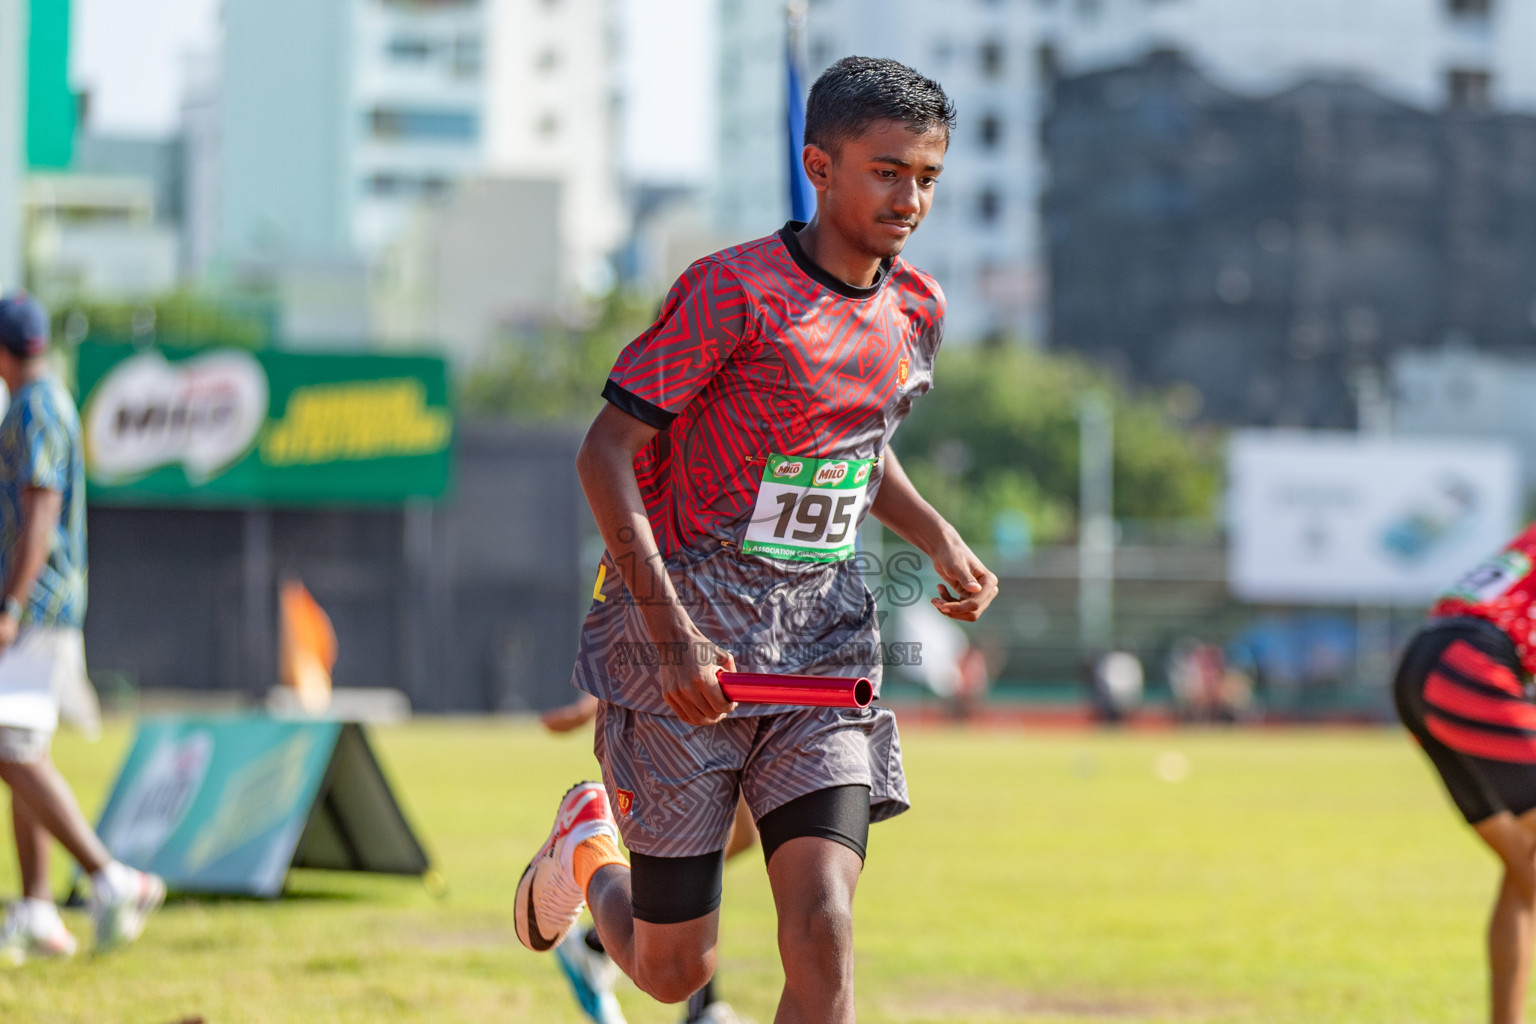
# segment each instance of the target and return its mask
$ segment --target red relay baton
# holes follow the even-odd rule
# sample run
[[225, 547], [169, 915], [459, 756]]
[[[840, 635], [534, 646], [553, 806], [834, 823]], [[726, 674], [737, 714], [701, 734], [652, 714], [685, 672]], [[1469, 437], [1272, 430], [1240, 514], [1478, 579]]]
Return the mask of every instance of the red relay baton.
[[873, 686], [868, 678], [734, 672], [718, 672], [717, 680], [725, 697], [732, 702], [750, 704], [792, 705], [808, 707], [828, 707], [858, 709], [867, 708], [873, 700]]

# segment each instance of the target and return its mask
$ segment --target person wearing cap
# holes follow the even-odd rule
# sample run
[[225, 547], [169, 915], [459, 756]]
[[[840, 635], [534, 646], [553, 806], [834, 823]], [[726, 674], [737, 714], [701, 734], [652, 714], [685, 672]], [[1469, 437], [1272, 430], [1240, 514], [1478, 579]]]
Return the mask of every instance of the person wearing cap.
[[52, 763], [49, 750], [58, 719], [60, 691], [79, 682], [85, 671], [82, 625], [86, 604], [85, 500], [83, 450], [78, 413], [67, 390], [48, 365], [48, 315], [39, 303], [20, 292], [0, 299], [0, 373], [11, 399], [0, 425], [0, 678], [0, 778], [9, 788], [23, 895], [9, 907], [0, 931], [0, 965], [73, 954], [77, 946], [53, 904], [48, 871], [49, 837], [57, 839], [89, 875], [96, 950], [103, 951], [134, 941], [166, 894], [162, 880], [116, 862], [89, 824], [66, 781]]

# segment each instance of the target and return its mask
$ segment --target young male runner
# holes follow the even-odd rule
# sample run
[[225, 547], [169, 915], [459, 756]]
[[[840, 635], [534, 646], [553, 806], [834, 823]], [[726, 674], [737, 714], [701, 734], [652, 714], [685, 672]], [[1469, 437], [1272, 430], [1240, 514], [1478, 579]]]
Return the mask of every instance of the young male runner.
[[1465, 820], [1503, 862], [1504, 873], [1487, 931], [1492, 1024], [1518, 1024], [1522, 1020], [1536, 928], [1536, 708], [1530, 679], [1536, 665], [1536, 528], [1534, 523], [1501, 553], [1476, 567], [1440, 598], [1402, 656], [1394, 686], [1398, 715], [1420, 744]]
[[[895, 61], [846, 57], [823, 73], [808, 97], [803, 163], [819, 199], [814, 220], [700, 260], [673, 287], [657, 322], [620, 355], [578, 459], [579, 474], [607, 548], [596, 598], [583, 629], [573, 681], [600, 699], [596, 748], [607, 786], [583, 782], [562, 799], [552, 833], [524, 873], [516, 897], [516, 929], [523, 944], [540, 951], [559, 942], [588, 903], [605, 949], [640, 988], [665, 1003], [684, 1000], [711, 976], [715, 963], [722, 856], [740, 790], [757, 819], [775, 903], [785, 981], [777, 1024], [846, 1024], [853, 1021], [852, 901], [866, 850], [868, 826], [908, 808], [894, 717], [887, 711], [737, 707], [724, 698], [715, 676], [739, 663], [770, 672], [880, 676], [875, 604], [852, 559], [857, 526], [867, 511], [930, 557], [943, 582], [934, 606], [954, 618], [974, 620], [997, 594], [997, 580], [912, 486], [888, 444], [914, 397], [928, 390], [943, 328], [944, 298], [934, 281], [898, 257], [929, 208], [953, 124], [953, 108], [939, 85]], [[616, 845], [619, 830], [633, 857], [626, 865]]]
[[[578, 927], [555, 947], [556, 956], [581, 1009], [596, 1024], [627, 1024], [613, 993], [619, 968], [607, 954], [596, 929]], [[689, 997], [682, 1024], [749, 1024], [725, 1002], [717, 997], [716, 979], [712, 977], [702, 988]], [[541, 722], [549, 732], [561, 734], [572, 732], [592, 722], [601, 704], [596, 698], [584, 693], [574, 701], [541, 714]], [[758, 836], [750, 811], [744, 800], [739, 800], [733, 827], [724, 852], [724, 859], [728, 861], [756, 845]]]

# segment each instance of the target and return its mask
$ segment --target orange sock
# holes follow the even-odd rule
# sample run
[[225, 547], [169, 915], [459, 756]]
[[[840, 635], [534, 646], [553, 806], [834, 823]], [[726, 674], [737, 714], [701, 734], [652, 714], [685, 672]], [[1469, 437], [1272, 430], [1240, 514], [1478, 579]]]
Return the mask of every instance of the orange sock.
[[601, 868], [610, 864], [628, 865], [613, 838], [607, 835], [598, 835], [579, 844], [573, 852], [572, 865], [574, 878], [584, 894], [593, 875]]

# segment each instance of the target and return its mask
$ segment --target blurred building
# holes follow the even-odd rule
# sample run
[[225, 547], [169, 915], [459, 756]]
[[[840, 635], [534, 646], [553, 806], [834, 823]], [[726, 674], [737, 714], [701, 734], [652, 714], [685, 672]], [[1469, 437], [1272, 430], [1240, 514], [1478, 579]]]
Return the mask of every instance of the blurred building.
[[628, 202], [632, 215], [631, 230], [617, 262], [621, 280], [646, 294], [663, 295], [694, 261], [735, 244], [740, 238], [721, 231], [713, 217], [709, 197], [702, 188], [680, 185], [639, 185], [632, 190]]
[[200, 281], [206, 278], [217, 255], [220, 194], [220, 60], [217, 53], [190, 54], [183, 64], [185, 76], [180, 115], [180, 150], [182, 155], [181, 246], [183, 275], [189, 280]]
[[[504, 177], [544, 180], [561, 195], [559, 233], [551, 239], [536, 231], [522, 237], [541, 273], [536, 282], [549, 307], [585, 285], [600, 289], [608, 284], [607, 258], [624, 230], [614, 160], [609, 0], [364, 0], [319, 4], [304, 0], [228, 0], [225, 6], [223, 56], [217, 74], [200, 68], [185, 107], [190, 263], [274, 283], [304, 337], [334, 342], [367, 337], [372, 273], [427, 208], [443, 204], [465, 182]], [[509, 240], [507, 224], [466, 226], [486, 234], [481, 246], [495, 248]], [[507, 282], [503, 305], [516, 303], [533, 282]], [[457, 331], [452, 346], [462, 355], [466, 337]], [[544, 281], [543, 269], [553, 268], [554, 286]], [[493, 324], [478, 327], [482, 345]], [[385, 306], [409, 300], [386, 295]]]
[[460, 364], [473, 363], [499, 328], [546, 322], [560, 313], [560, 266], [547, 255], [560, 247], [565, 199], [558, 181], [550, 178], [518, 179], [485, 178], [463, 184], [441, 203], [422, 208], [384, 253], [374, 275], [372, 318], [380, 341], [398, 347], [418, 347], [428, 342], [440, 343], [450, 357]]
[[415, 199], [438, 194], [479, 166], [482, 151], [483, 11], [473, 0], [428, 4], [391, 0], [314, 3], [309, 0], [227, 0], [223, 10], [223, 53], [217, 90], [219, 157], [217, 255], [231, 264], [346, 260], [372, 254], [405, 219]]
[[785, 153], [785, 92], [786, 13], [783, 4], [754, 2], [750, 0], [719, 0], [717, 5], [718, 43], [715, 71], [717, 76], [715, 214], [723, 230], [738, 233], [742, 240], [765, 235], [781, 227], [790, 214]]
[[155, 185], [150, 178], [127, 176], [97, 176], [69, 173], [33, 173], [24, 186], [25, 271], [32, 290], [50, 303], [83, 297], [123, 299], [161, 294], [175, 289], [178, 272], [177, 232], [174, 226], [156, 220]]
[[485, 173], [498, 178], [544, 178], [557, 182], [561, 196], [559, 268], [563, 285], [587, 292], [604, 292], [611, 282], [610, 257], [622, 242], [627, 226], [619, 182], [618, 149], [617, 21], [612, 0], [486, 0]]
[[[181, 154], [178, 140], [106, 136], [80, 130], [88, 97], [77, 96], [69, 87], [70, 0], [30, 0], [9, 6], [13, 12], [24, 5], [26, 52], [16, 65], [23, 70], [25, 179], [8, 190], [0, 177], [0, 195], [10, 195], [4, 216], [18, 216], [21, 255], [20, 278], [49, 302], [83, 298], [128, 299], [168, 292], [178, 284], [178, 226], [182, 206]], [[0, 107], [5, 106], [5, 87], [0, 84]], [[0, 27], [0, 46], [6, 34]]]
[[77, 99], [69, 84], [70, 24], [71, 0], [28, 0], [26, 28], [27, 56], [24, 64], [26, 88], [26, 150], [28, 167], [40, 170], [62, 170], [71, 164], [76, 123]]
[[1525, 480], [1536, 480], [1536, 406], [1530, 399], [1536, 392], [1536, 359], [1522, 352], [1482, 353], [1460, 344], [1431, 351], [1413, 350], [1397, 353], [1390, 362], [1391, 423], [1395, 433], [1413, 436], [1493, 438], [1514, 442], [1521, 453]]
[[1453, 342], [1481, 350], [1517, 352], [1536, 341], [1536, 119], [1529, 115], [1410, 107], [1353, 81], [1313, 81], [1257, 99], [1223, 90], [1175, 53], [1160, 53], [1128, 67], [1059, 79], [1044, 134], [1050, 181], [1043, 205], [1051, 262], [1052, 346], [1089, 353], [1140, 384], [1192, 386], [1206, 417], [1229, 423], [1345, 428], [1371, 416], [1389, 355]]
[[153, 217], [156, 223], [172, 227], [182, 223], [185, 191], [185, 164], [182, 139], [178, 137], [161, 138], [113, 135], [84, 131], [75, 136], [70, 170], [74, 173], [100, 177], [133, 178], [147, 183], [152, 192]]
[[1536, 2], [1529, 0], [1295, 0], [1279, 3], [1262, 0], [1045, 0], [1041, 4], [1041, 62], [1074, 74], [1137, 61], [1153, 50], [1174, 49], [1186, 54], [1202, 73], [1224, 87], [1254, 93], [1279, 91], [1315, 75], [1353, 75], [1394, 100], [1432, 110], [1450, 106], [1488, 106], [1536, 109], [1536, 70], [1529, 61], [1527, 41], [1536, 30]]
[[[1046, 178], [1037, 141], [1054, 78], [1134, 63], [1155, 51], [1177, 49], [1218, 86], [1242, 92], [1275, 92], [1317, 75], [1352, 76], [1393, 99], [1433, 110], [1448, 106], [1536, 110], [1536, 70], [1527, 57], [1527, 41], [1536, 30], [1536, 0], [1286, 0], [1059, 0], [935, 3], [930, 0], [812, 0], [807, 11], [811, 77], [849, 53], [896, 58], [939, 80], [959, 106], [960, 123], [930, 219], [913, 238], [907, 255], [939, 278], [950, 298], [950, 337], [963, 341], [996, 333], [1037, 336], [1045, 320], [1044, 257], [1036, 208]], [[784, 153], [784, 4], [748, 0], [718, 0], [720, 30], [717, 218], [742, 239], [775, 230], [788, 216]]]
[[69, 0], [0, 0], [0, 289], [8, 289], [22, 284], [23, 262], [22, 180], [28, 169], [57, 169], [69, 165], [75, 122], [75, 98], [68, 86]]
[[21, 181], [24, 163], [26, 50], [25, 45], [25, 0], [0, 0], [0, 292], [15, 287], [21, 279]]

